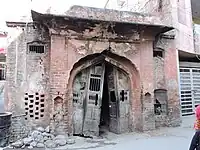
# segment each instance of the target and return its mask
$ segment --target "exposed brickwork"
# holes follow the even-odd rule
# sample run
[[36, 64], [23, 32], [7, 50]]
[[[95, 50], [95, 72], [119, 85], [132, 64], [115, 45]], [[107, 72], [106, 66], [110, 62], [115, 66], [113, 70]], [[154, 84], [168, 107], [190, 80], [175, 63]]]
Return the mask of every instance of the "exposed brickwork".
[[[154, 57], [154, 88], [157, 89], [165, 89], [166, 87], [165, 79], [164, 64], [164, 60], [165, 62], [164, 58], [160, 57]], [[166, 50], [163, 50], [163, 54], [165, 51]]]
[[[7, 66], [6, 91], [5, 98], [7, 106], [6, 105], [6, 110], [12, 112], [14, 117], [12, 125], [12, 133], [17, 135], [13, 135], [13, 140], [17, 140], [14, 138], [19, 138], [24, 135], [26, 129], [32, 130], [30, 128], [39, 125], [47, 126], [49, 123], [49, 112], [48, 108], [49, 94], [49, 53], [48, 49], [49, 43], [48, 36], [30, 26], [28, 26], [19, 36], [16, 40], [11, 43], [7, 50]], [[29, 54], [27, 45], [30, 42], [37, 41], [39, 40], [46, 43], [45, 49], [45, 54]], [[36, 99], [33, 104], [26, 105], [26, 96], [36, 95], [45, 95], [44, 104], [44, 115], [45, 116], [41, 117], [39, 110], [35, 105], [40, 105], [39, 101], [41, 100], [36, 97]], [[34, 116], [40, 116], [40, 119], [33, 117], [30, 114], [33, 110]], [[27, 113], [26, 117], [16, 117], [19, 116], [23, 116]], [[19, 129], [19, 127], [22, 128], [22, 126], [27, 127], [23, 129]], [[30, 109], [27, 108], [30, 107]]]
[[[25, 121], [26, 116], [13, 122], [13, 133], [22, 135], [38, 125], [45, 126], [50, 124], [51, 132], [58, 134], [73, 133], [72, 117], [73, 117], [72, 95], [73, 83], [76, 74], [84, 68], [91, 66], [96, 57], [102, 54], [106, 57], [105, 61], [123, 70], [128, 74], [130, 81], [130, 110], [129, 122], [130, 130], [140, 130], [142, 131], [154, 129], [165, 119], [166, 125], [171, 125], [175, 126], [180, 124], [178, 92], [177, 75], [175, 46], [173, 41], [164, 40], [167, 45], [161, 45], [166, 52], [161, 69], [166, 76], [160, 78], [156, 76], [154, 71], [155, 67], [155, 63], [153, 57], [153, 45], [155, 34], [160, 33], [160, 28], [152, 27], [151, 29], [141, 26], [145, 30], [141, 31], [134, 28], [130, 29], [132, 33], [126, 33], [122, 36], [112, 33], [108, 31], [108, 25], [101, 24], [101, 21], [93, 27], [86, 24], [91, 31], [83, 28], [84, 31], [80, 31], [68, 22], [69, 26], [61, 28], [59, 22], [46, 20], [50, 25], [48, 26], [50, 38], [46, 34], [43, 29], [34, 29], [29, 27], [28, 32], [25, 30], [16, 41], [12, 43], [8, 49], [8, 60], [7, 83], [6, 88], [7, 92], [6, 96], [8, 103], [8, 110], [14, 112], [14, 116], [26, 114], [25, 110], [26, 106], [24, 102], [24, 95], [35, 95], [45, 95], [45, 113], [43, 118], [36, 120], [32, 119], [30, 115]], [[157, 85], [157, 78], [159, 78], [159, 82], [167, 84], [162, 86], [167, 89], [168, 103], [168, 107], [169, 113], [166, 118], [158, 118], [154, 113], [154, 89], [162, 87]], [[36, 38], [45, 43], [45, 54], [28, 54], [26, 44], [35, 40]], [[19, 130], [16, 125], [26, 124], [27, 129]], [[106, 53], [105, 50], [111, 47], [110, 51]], [[125, 24], [115, 24], [119, 27]], [[117, 30], [118, 34], [123, 31]], [[120, 38], [112, 38], [118, 36]], [[70, 30], [73, 27], [74, 31]]]
[[[180, 125], [181, 121], [180, 116], [180, 104], [178, 92], [179, 90], [178, 85], [177, 66], [177, 50], [173, 47], [175, 47], [175, 41], [172, 39], [161, 38], [160, 41], [162, 42], [157, 42], [157, 44], [156, 46], [163, 49], [164, 51], [164, 55], [163, 59], [164, 63], [162, 70], [163, 68], [165, 77], [164, 75], [165, 82], [161, 85], [158, 87], [158, 83], [157, 85], [157, 89], [158, 88], [162, 88], [167, 90], [168, 101], [168, 115], [166, 116], [157, 116], [156, 119], [157, 117], [156, 121], [160, 123], [160, 126], [166, 125], [167, 126], [176, 126]], [[155, 82], [156, 80], [157, 82], [161, 79], [155, 78]]]
[[165, 67], [166, 81], [167, 88], [168, 92], [168, 105], [169, 115], [168, 113], [169, 119], [170, 121], [169, 126], [176, 126], [180, 125], [181, 121], [180, 116], [180, 106], [178, 81], [177, 70], [177, 64], [178, 66], [177, 59], [179, 59], [175, 56], [177, 56], [177, 50], [172, 47], [174, 47], [174, 43], [172, 41], [172, 44], [168, 47], [166, 55]]
[[27, 121], [25, 119], [25, 115], [21, 116], [18, 116], [12, 117], [12, 120], [10, 132], [11, 133], [10, 137], [10, 141], [11, 143], [17, 141], [15, 140], [20, 139], [24, 137], [27, 137], [29, 133], [30, 129], [28, 125], [27, 126]]
[[[132, 44], [131, 48], [135, 47], [136, 49], [134, 53], [131, 53], [131, 55], [127, 55], [126, 53], [118, 51], [117, 48], [119, 47], [115, 46], [120, 44], [118, 44], [112, 43], [111, 46], [115, 49], [112, 51], [119, 55], [129, 58], [133, 64], [137, 64], [136, 67], [140, 71], [140, 76], [142, 85], [142, 89], [141, 90], [143, 91], [142, 98], [143, 102], [142, 104], [143, 112], [142, 110], [143, 115], [143, 119], [141, 121], [141, 119], [133, 117], [133, 118], [137, 120], [139, 119], [139, 123], [144, 125], [142, 126], [144, 127], [137, 127], [137, 129], [147, 130], [156, 128], [155, 127], [155, 118], [156, 120], [154, 113], [154, 92], [153, 94], [154, 88], [154, 78], [153, 69], [154, 71], [153, 51], [152, 42], [142, 42], [140, 48], [138, 44]], [[76, 46], [78, 45], [82, 45], [83, 46], [81, 43], [86, 43], [85, 45], [84, 45], [86, 52], [87, 50], [87, 42], [81, 41], [77, 41], [73, 43], [73, 40], [67, 40], [67, 47], [68, 53], [71, 55], [65, 55], [68, 56], [68, 66], [73, 66], [75, 62], [76, 63], [79, 59], [84, 57], [84, 55], [79, 55], [81, 54], [75, 51], [80, 48]], [[103, 45], [102, 47], [100, 41], [98, 45], [96, 41], [94, 48], [93, 50], [85, 53], [90, 54], [95, 52], [98, 48], [98, 52], [102, 52], [105, 49]], [[133, 103], [133, 108], [137, 108], [141, 107], [141, 103], [137, 103], [139, 102], [137, 100], [136, 103]], [[141, 51], [137, 51], [137, 48], [144, 49], [146, 49], [146, 53], [143, 49], [142, 54]], [[122, 42], [120, 45], [126, 52], [125, 47]], [[140, 112], [142, 111], [138, 109], [139, 112], [135, 112], [136, 109], [134, 109], [135, 114]], [[61, 80], [66, 83], [65, 79], [62, 78]], [[140, 61], [137, 56], [138, 55], [142, 56], [144, 57], [139, 57]], [[67, 113], [71, 114], [73, 112], [69, 111]], [[90, 44], [94, 43], [93, 41], [91, 42], [89, 41]], [[69, 102], [69, 106], [68, 110], [69, 109], [71, 105]], [[51, 45], [56, 44], [57, 46], [57, 43], [51, 43], [53, 44]], [[71, 86], [68, 86], [68, 88], [71, 88], [72, 84]], [[60, 65], [57, 67], [56, 68], [60, 68]], [[71, 68], [70, 67], [67, 69], [71, 70]], [[60, 37], [56, 38], [60, 40]], [[71, 117], [69, 114], [69, 118], [72, 118]], [[73, 47], [73, 44], [77, 44], [75, 45]], [[59, 42], [58, 42], [59, 45], [61, 43]], [[68, 80], [69, 76], [67, 76]], [[139, 89], [137, 93], [139, 93]], [[70, 95], [68, 98], [70, 99]], [[73, 76], [72, 73], [71, 76]], [[132, 50], [134, 49], [129, 49]], [[71, 123], [70, 119], [69, 120]]]
[[56, 107], [51, 108], [52, 110], [51, 126], [54, 131], [58, 133], [63, 132], [67, 132], [67, 128], [68, 126], [67, 122], [65, 122], [63, 121], [65, 116], [68, 114], [66, 107], [67, 107], [67, 103], [65, 95], [67, 88], [67, 75], [68, 67], [67, 69], [68, 59], [66, 45], [65, 43], [66, 41], [64, 36], [51, 36], [51, 63], [50, 61], [51, 67], [50, 71], [51, 81], [51, 94], [53, 102], [53, 105], [51, 106], [55, 106], [56, 101], [56, 97], [59, 96], [63, 101], [61, 104], [62, 109], [59, 115], [61, 118], [61, 120], [56, 124], [54, 120], [56, 119], [56, 109], [59, 109]]
[[141, 60], [140, 68], [140, 72], [142, 83], [142, 96], [143, 114], [143, 130], [146, 130], [155, 129], [155, 121], [154, 108], [153, 103], [154, 105], [154, 95], [153, 91], [154, 87], [154, 77], [153, 70], [154, 72], [153, 59], [153, 52], [152, 41], [148, 41], [141, 44], [141, 53], [140, 62]]

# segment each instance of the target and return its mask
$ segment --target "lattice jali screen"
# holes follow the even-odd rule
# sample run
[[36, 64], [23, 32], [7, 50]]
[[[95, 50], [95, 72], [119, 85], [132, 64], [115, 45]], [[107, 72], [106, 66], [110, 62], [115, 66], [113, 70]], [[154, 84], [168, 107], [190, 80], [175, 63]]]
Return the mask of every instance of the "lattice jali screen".
[[35, 93], [33, 94], [25, 93], [25, 99], [24, 97], [25, 105], [25, 109], [26, 119], [25, 117], [26, 121], [28, 119], [33, 119], [37, 120], [44, 117], [45, 103], [45, 95], [43, 94]]

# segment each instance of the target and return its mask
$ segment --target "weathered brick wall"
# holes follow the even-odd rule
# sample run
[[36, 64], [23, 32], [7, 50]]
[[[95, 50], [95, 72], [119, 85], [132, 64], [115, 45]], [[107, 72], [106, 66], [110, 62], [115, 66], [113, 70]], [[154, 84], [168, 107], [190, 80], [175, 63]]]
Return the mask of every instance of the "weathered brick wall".
[[[37, 29], [29, 28], [20, 35], [17, 40], [9, 45], [7, 61], [8, 67], [7, 73], [6, 98], [8, 106], [8, 110], [13, 112], [13, 120], [12, 129], [14, 138], [20, 138], [30, 130], [38, 125], [45, 126], [50, 125], [52, 132], [59, 134], [72, 133], [72, 118], [73, 114], [72, 101], [72, 87], [73, 80], [76, 74], [72, 72], [85, 63], [83, 59], [90, 55], [100, 53], [109, 47], [109, 42], [105, 40], [101, 41], [87, 40], [83, 38], [78, 40], [61, 35], [52, 33], [50, 42], [47, 35], [38, 31]], [[116, 55], [113, 59], [119, 62], [118, 67], [120, 67], [129, 73], [131, 84], [131, 92], [132, 96], [131, 109], [131, 125], [133, 130], [148, 130], [156, 128], [156, 118], [154, 112], [154, 97], [155, 81], [153, 51], [153, 37], [152, 33], [144, 32], [146, 34], [140, 36], [141, 40], [136, 42], [128, 43], [125, 42], [117, 43], [113, 41], [110, 42], [111, 52]], [[165, 44], [163, 49], [166, 50], [164, 63], [162, 68], [166, 77], [160, 80], [166, 80], [166, 88], [168, 91], [168, 104], [170, 112], [168, 118], [163, 118], [165, 122], [170, 122], [166, 125], [179, 125], [180, 121], [179, 111], [177, 77], [176, 59], [177, 57], [174, 43], [166, 40], [167, 46]], [[26, 99], [31, 100], [39, 96], [41, 99], [45, 99], [43, 113], [39, 112], [39, 115], [45, 115], [35, 120], [35, 113], [33, 117], [24, 109], [30, 106], [25, 104]], [[46, 43], [46, 50], [44, 54], [28, 54], [26, 43], [34, 41], [37, 39]], [[28, 128], [19, 129], [18, 126], [25, 126]], [[34, 106], [34, 112], [36, 107]]]
[[[51, 94], [54, 101], [59, 95], [64, 101], [63, 107], [65, 107], [64, 112], [61, 113], [63, 121], [60, 121], [60, 125], [55, 128], [55, 121], [53, 118], [53, 114], [56, 112], [52, 109], [51, 127], [55, 129], [61, 128], [60, 131], [67, 131], [66, 126], [70, 131], [71, 126], [71, 122], [73, 110], [71, 108], [72, 98], [69, 96], [65, 98], [65, 93], [68, 93], [72, 87], [67, 87], [70, 76], [70, 72], [72, 71], [75, 64], [82, 58], [89, 55], [102, 52], [109, 47], [109, 43], [105, 41], [103, 42], [98, 41], [82, 40], [68, 39], [63, 36], [56, 35], [52, 35], [51, 38], [51, 85]], [[134, 123], [133, 121], [133, 128], [140, 128], [140, 130], [147, 130], [155, 128], [155, 120], [153, 108], [153, 99], [154, 95], [153, 91], [154, 89], [153, 70], [153, 39], [148, 35], [144, 35], [152, 40], [139, 43], [141, 44], [127, 43], [119, 43], [111, 42], [112, 52], [120, 56], [127, 58], [131, 63], [135, 65], [137, 70], [139, 71], [141, 81], [142, 89], [137, 89], [137, 93], [133, 93], [140, 96], [142, 90], [143, 102], [141, 106], [141, 99], [134, 100], [132, 104], [132, 108], [133, 120], [138, 120]], [[64, 119], [69, 116], [68, 120]], [[143, 105], [143, 111], [141, 109]], [[141, 119], [140, 116], [144, 116]], [[148, 98], [148, 93], [150, 95]]]
[[[68, 54], [66, 47], [66, 41], [64, 36], [51, 36], [51, 54], [50, 61], [51, 59], [50, 66], [51, 66], [50, 71], [50, 76], [51, 78], [50, 83], [51, 89], [52, 105], [51, 112], [51, 127], [52, 131], [58, 134], [60, 133], [67, 132], [68, 122], [68, 111], [66, 108], [68, 103], [66, 100], [67, 84], [68, 70], [69, 72], [68, 65]], [[60, 108], [58, 108], [56, 104], [56, 100], [58, 97], [62, 100]], [[70, 57], [73, 57], [72, 53]]]
[[166, 87], [166, 83], [164, 82], [166, 82], [165, 78], [164, 65], [164, 58], [160, 57], [156, 57], [152, 58], [154, 59], [154, 89], [165, 89]]
[[168, 39], [167, 41], [166, 39], [166, 43], [170, 43], [166, 49], [165, 60], [165, 71], [166, 87], [168, 94], [168, 112], [169, 122], [168, 126], [179, 126], [181, 122], [180, 111], [180, 104], [179, 93], [178, 74], [178, 66], [177, 68], [178, 62], [178, 54], [177, 49], [173, 48], [175, 47], [175, 41], [172, 41]]
[[[166, 89], [166, 86], [165, 73], [164, 69], [165, 54], [164, 54], [166, 50], [163, 50], [163, 54], [164, 56], [162, 57], [154, 57], [154, 93], [155, 95], [155, 90], [164, 89]], [[168, 117], [166, 113], [162, 113], [159, 115], [155, 115], [155, 127], [160, 127], [167, 126], [169, 121], [165, 118], [169, 118]], [[154, 105], [156, 102], [155, 103], [156, 98], [154, 94], [154, 96]], [[157, 100], [162, 103], [164, 103], [160, 101], [160, 99]], [[167, 102], [167, 99], [166, 100]]]
[[[167, 90], [167, 114], [164, 114], [156, 116], [156, 125], [157, 127], [164, 126], [179, 126], [181, 122], [180, 113], [180, 103], [179, 96], [178, 79], [177, 72], [178, 74], [177, 61], [177, 51], [175, 47], [175, 42], [177, 42], [173, 39], [166, 38], [163, 38], [159, 39], [156, 45], [156, 47], [161, 48], [163, 51], [163, 58], [155, 58], [155, 73], [154, 80], [156, 81], [155, 90], [158, 89], [163, 89]], [[156, 76], [156, 72], [159, 71], [161, 68], [164, 72], [160, 74], [162, 74], [165, 76]], [[158, 59], [162, 59], [163, 60], [159, 62]], [[158, 70], [158, 66], [160, 66], [160, 69]], [[159, 83], [164, 82], [161, 84]]]
[[17, 141], [15, 140], [19, 139], [26, 137], [29, 133], [30, 131], [30, 127], [27, 125], [27, 121], [25, 119], [25, 115], [20, 115], [22, 116], [16, 116], [12, 117], [11, 123], [10, 134], [11, 132], [10, 138], [11, 139], [9, 139], [11, 143]]
[[143, 130], [148, 130], [155, 129], [155, 124], [154, 105], [154, 92], [153, 94], [154, 86], [154, 76], [153, 55], [153, 45], [152, 41], [147, 41], [149, 42], [145, 42], [141, 43], [141, 47], [140, 49], [141, 53], [140, 62], [141, 60], [140, 69], [140, 76], [142, 83], [142, 96], [143, 114]]
[[[135, 2], [129, 2], [128, 5], [129, 12], [130, 11], [136, 12], [150, 14], [159, 17], [159, 18], [165, 25], [174, 26], [175, 26], [175, 22], [177, 21], [177, 17], [175, 16], [177, 12], [177, 1], [175, 0], [136, 0], [138, 1], [136, 4], [135, 0], [130, 0]], [[132, 5], [130, 4], [133, 3]]]
[[[12, 137], [19, 138], [24, 135], [26, 129], [19, 129], [19, 127], [25, 126], [30, 128], [39, 125], [45, 126], [49, 124], [49, 114], [48, 110], [49, 92], [49, 65], [48, 36], [38, 30], [33, 28], [28, 25], [28, 26], [9, 46], [7, 50], [7, 68], [6, 89], [5, 100], [7, 105], [7, 111], [11, 111], [13, 114], [12, 133], [16, 135]], [[44, 54], [30, 54], [27, 47], [27, 43], [32, 42], [37, 40], [41, 40], [39, 41], [45, 42], [46, 45]], [[45, 105], [41, 107], [41, 102], [40, 100], [44, 101], [42, 105]], [[37, 119], [38, 115], [40, 119]]]
[[138, 0], [140, 1], [131, 7], [133, 7], [137, 9], [134, 11], [140, 12], [144, 12], [150, 14], [152, 14], [160, 18], [160, 19], [163, 23], [163, 24], [171, 26], [175, 28], [177, 36], [175, 40], [177, 49], [184, 51], [190, 52], [194, 53], [194, 38], [193, 34], [192, 17], [191, 1], [189, 0], [179, 0], [181, 1], [173, 0]]

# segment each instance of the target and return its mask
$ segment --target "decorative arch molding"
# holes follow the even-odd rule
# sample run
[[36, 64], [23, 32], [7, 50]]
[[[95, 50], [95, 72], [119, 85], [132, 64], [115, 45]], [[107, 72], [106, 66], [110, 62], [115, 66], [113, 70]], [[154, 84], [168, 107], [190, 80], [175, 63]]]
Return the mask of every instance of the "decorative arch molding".
[[70, 72], [70, 76], [67, 83], [68, 83], [67, 87], [71, 87], [72, 86], [70, 81], [74, 78], [77, 73], [84, 69], [101, 62], [105, 61], [121, 69], [125, 72], [130, 76], [133, 75], [132, 72], [136, 72], [133, 74], [137, 74], [137, 75], [140, 80], [139, 73], [139, 69], [127, 58], [123, 56], [119, 56], [119, 55], [108, 50], [105, 50], [100, 53], [91, 54], [84, 57], [78, 60], [73, 66]]
[[142, 110], [140, 106], [142, 106], [141, 97], [141, 89], [139, 72], [136, 67], [130, 60], [126, 58], [113, 53], [109, 51], [106, 50], [101, 53], [97, 53], [89, 55], [86, 56], [82, 58], [76, 63], [74, 65], [71, 71], [70, 70], [70, 75], [68, 80], [66, 97], [67, 105], [67, 111], [69, 114], [68, 123], [69, 127], [68, 128], [69, 133], [73, 132], [72, 122], [73, 108], [72, 104], [73, 98], [73, 94], [72, 90], [73, 86], [73, 82], [77, 74], [84, 69], [101, 62], [107, 62], [116, 67], [124, 71], [128, 76], [130, 80], [130, 100], [131, 98], [130, 105], [130, 110], [131, 126], [131, 130], [141, 130], [142, 128], [142, 122], [141, 124], [142, 116]]

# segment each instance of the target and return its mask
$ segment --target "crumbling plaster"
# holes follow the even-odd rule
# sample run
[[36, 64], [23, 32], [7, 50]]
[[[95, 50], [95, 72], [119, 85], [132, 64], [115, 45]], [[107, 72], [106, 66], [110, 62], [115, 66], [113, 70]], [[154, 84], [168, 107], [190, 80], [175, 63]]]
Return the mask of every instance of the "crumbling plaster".
[[[32, 26], [28, 25], [26, 29], [22, 29], [22, 33], [8, 46], [7, 51], [7, 69], [5, 89], [5, 101], [6, 111], [9, 111], [13, 113], [12, 118], [12, 130], [11, 141], [13, 141], [20, 137], [26, 136], [31, 129], [39, 124], [46, 127], [49, 123], [49, 115], [48, 111], [49, 107], [48, 108], [49, 100], [49, 40], [48, 35], [43, 32], [43, 31], [38, 29], [34, 29]], [[30, 95], [34, 95], [37, 93], [40, 95], [45, 95], [44, 107], [45, 107], [44, 117], [36, 121], [34, 118], [30, 118], [29, 111], [25, 110], [31, 106], [25, 104], [26, 100], [25, 98]], [[46, 49], [45, 53], [41, 55], [33, 54], [29, 53], [27, 44], [34, 41], [40, 41], [45, 42], [45, 49]]]
[[[90, 8], [75, 7], [74, 13], [69, 11], [68, 17], [47, 15], [47, 16], [39, 14], [39, 19], [37, 15], [33, 16], [33, 19], [37, 25], [37, 29], [29, 28], [29, 32], [24, 31], [18, 39], [19, 45], [16, 45], [16, 41], [12, 43], [8, 49], [7, 92], [8, 110], [15, 112], [24, 119], [24, 95], [26, 92], [35, 93], [35, 91], [45, 94], [45, 116], [43, 120], [35, 121], [30, 121], [28, 125], [32, 128], [38, 125], [46, 125], [50, 124], [51, 131], [58, 134], [73, 133], [72, 118], [73, 114], [72, 101], [72, 83], [77, 73], [87, 66], [91, 65], [97, 55], [103, 54], [107, 56], [109, 62], [127, 72], [131, 81], [131, 104], [132, 108], [130, 113], [132, 118], [132, 130], [146, 130], [155, 129], [154, 98], [155, 81], [153, 51], [153, 44], [156, 35], [172, 28], [158, 26], [159, 22], [156, 26], [139, 24], [146, 22], [144, 14], [142, 21], [133, 19], [142, 16], [139, 14], [129, 18], [132, 13], [124, 12], [113, 11], [114, 15], [122, 15], [121, 20], [115, 20], [114, 25], [107, 17], [102, 22], [104, 15], [97, 16], [102, 10]], [[180, 117], [178, 95], [177, 72], [176, 60], [177, 56], [174, 42], [169, 40], [164, 39], [164, 45], [158, 45], [165, 50], [164, 69], [166, 84], [166, 88], [168, 91], [168, 100], [170, 112], [168, 118], [163, 118], [170, 122], [166, 125], [180, 125]], [[34, 41], [38, 39], [46, 44], [44, 54], [34, 55], [27, 53], [26, 43]], [[17, 54], [18, 58], [17, 77], [15, 73], [16, 50], [17, 46], [19, 50]], [[80, 15], [80, 11], [84, 11], [82, 18], [78, 18], [73, 15]], [[139, 23], [137, 24], [126, 24], [132, 21]], [[105, 14], [109, 12], [112, 10], [105, 10]], [[75, 18], [69, 18], [70, 13]], [[97, 13], [88, 13], [92, 10]], [[152, 20], [146, 23], [150, 25]], [[79, 24], [76, 27], [73, 22]], [[24, 120], [24, 125], [28, 122]], [[126, 13], [130, 16], [125, 17]], [[109, 19], [115, 19], [114, 17]]]
[[[82, 59], [87, 56], [94, 54], [101, 53], [106, 50], [108, 50], [109, 46], [111, 47], [111, 52], [123, 58], [123, 57], [130, 61], [136, 68], [140, 74], [141, 78], [141, 82], [139, 83], [142, 88], [138, 88], [136, 92], [132, 92], [139, 96], [134, 106], [136, 107], [132, 113], [142, 113], [142, 110], [139, 110], [141, 108], [140, 97], [141, 92], [145, 94], [145, 93], [150, 92], [151, 94], [150, 99], [148, 99], [149, 103], [145, 106], [145, 102], [143, 103], [145, 110], [143, 113], [149, 114], [150, 113], [153, 118], [153, 59], [153, 40], [144, 41], [136, 40], [131, 43], [125, 43], [125, 39], [123, 43], [118, 43], [110, 41], [110, 42], [105, 41], [83, 40], [81, 37], [81, 40], [71, 38], [69, 39], [62, 35], [52, 34], [51, 37], [51, 50], [52, 64], [61, 64], [63, 59], [67, 60], [66, 66], [62, 64], [59, 68], [55, 67], [51, 68], [57, 70], [56, 72], [65, 68], [64, 74], [65, 78], [62, 78], [62, 83], [66, 84], [61, 87], [53, 89], [52, 91], [55, 95], [57, 90], [63, 93], [67, 92], [66, 89], [70, 92], [73, 86], [67, 82], [74, 79], [67, 80], [73, 75], [69, 73], [73, 70], [73, 66]], [[149, 117], [145, 117], [142, 121], [138, 116], [139, 121], [134, 121], [141, 127], [137, 127], [137, 129], [142, 130], [146, 130], [155, 128], [155, 124], [153, 123], [148, 124], [146, 127], [141, 126], [141, 122], [156, 122], [152, 120], [152, 119], [148, 121]], [[67, 104], [68, 108], [68, 114], [73, 113], [73, 109], [70, 109], [71, 105], [70, 103], [72, 98], [71, 99], [69, 95], [68, 100], [67, 100], [69, 104]], [[153, 39], [151, 35], [146, 35], [145, 36], [150, 38], [148, 39]], [[60, 62], [54, 60], [58, 57]], [[69, 119], [68, 123], [72, 121]], [[57, 53], [54, 55], [55, 51]], [[62, 53], [62, 56], [59, 55]], [[71, 115], [68, 116], [71, 118]], [[62, 69], [60, 68], [62, 65]], [[66, 88], [67, 83], [68, 85]], [[54, 84], [54, 82], [51, 83]], [[137, 79], [132, 79], [135, 80]], [[137, 115], [132, 115], [135, 116]]]
[[[165, 89], [167, 90], [168, 104], [168, 115], [166, 116], [157, 116], [157, 121], [161, 123], [162, 124], [164, 124], [168, 126], [176, 126], [180, 125], [181, 121], [180, 106], [179, 94], [178, 75], [177, 57], [176, 42], [173, 38], [169, 37], [160, 37], [155, 43], [155, 48], [159, 48], [163, 50], [164, 50], [164, 54], [163, 58], [157, 58], [155, 59], [160, 59], [159, 61], [155, 61], [155, 65], [158, 65], [160, 69], [162, 69], [164, 73], [165, 74], [161, 73], [162, 74], [161, 76], [154, 79], [155, 82], [157, 82], [155, 86], [156, 88], [161, 89]], [[160, 85], [161, 78], [163, 78], [165, 82], [164, 82], [161, 84]], [[155, 70], [155, 74], [157, 70]], [[161, 122], [166, 122], [164, 123]]]

